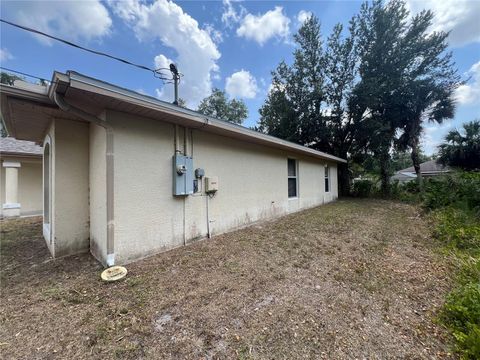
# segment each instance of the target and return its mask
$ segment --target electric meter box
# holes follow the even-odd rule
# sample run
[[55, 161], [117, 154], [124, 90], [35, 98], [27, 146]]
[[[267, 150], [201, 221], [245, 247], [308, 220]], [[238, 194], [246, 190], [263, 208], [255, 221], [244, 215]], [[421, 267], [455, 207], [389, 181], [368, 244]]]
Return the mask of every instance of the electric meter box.
[[180, 154], [175, 154], [173, 157], [173, 195], [178, 196], [186, 196], [193, 193], [194, 168], [193, 167], [193, 158]]
[[214, 176], [210, 177], [206, 177], [205, 180], [205, 192], [208, 193], [216, 193], [214, 192], [218, 191], [218, 177]]

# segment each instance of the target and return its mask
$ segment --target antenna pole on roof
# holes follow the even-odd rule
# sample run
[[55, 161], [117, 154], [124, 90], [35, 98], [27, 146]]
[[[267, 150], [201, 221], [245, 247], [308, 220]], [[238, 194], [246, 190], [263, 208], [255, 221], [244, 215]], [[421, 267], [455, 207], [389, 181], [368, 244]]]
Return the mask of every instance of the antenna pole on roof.
[[179, 102], [178, 104], [179, 97], [178, 99], [178, 87], [180, 76], [177, 68], [175, 64], [171, 63], [170, 66], [170, 70], [172, 73], [173, 78], [174, 82], [174, 100], [173, 104], [178, 106]]

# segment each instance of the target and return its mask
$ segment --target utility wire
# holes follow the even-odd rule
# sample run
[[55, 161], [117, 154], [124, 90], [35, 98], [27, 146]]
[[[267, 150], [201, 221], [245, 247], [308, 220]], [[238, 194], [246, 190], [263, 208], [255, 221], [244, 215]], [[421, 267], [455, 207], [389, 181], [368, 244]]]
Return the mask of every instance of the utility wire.
[[50, 83], [52, 82], [48, 80], [34, 75], [29, 74], [15, 70], [1, 66], [0, 65], [0, 69], [22, 75], [32, 78], [33, 78]]
[[[102, 52], [84, 47], [67, 40], [62, 39], [57, 37], [43, 32], [29, 27], [21, 25], [2, 19], [0, 19], [0, 22], [4, 23], [23, 30], [36, 34], [41, 35], [54, 40], [61, 42], [65, 44], [94, 54], [112, 59], [123, 63], [129, 65], [133, 66], [146, 71], [152, 72], [155, 77], [160, 79], [166, 82], [171, 82], [174, 78], [169, 78], [160, 70], [171, 70], [167, 68], [161, 68], [155, 69], [139, 64], [134, 63], [124, 59]], [[180, 76], [183, 74], [179, 74]]]

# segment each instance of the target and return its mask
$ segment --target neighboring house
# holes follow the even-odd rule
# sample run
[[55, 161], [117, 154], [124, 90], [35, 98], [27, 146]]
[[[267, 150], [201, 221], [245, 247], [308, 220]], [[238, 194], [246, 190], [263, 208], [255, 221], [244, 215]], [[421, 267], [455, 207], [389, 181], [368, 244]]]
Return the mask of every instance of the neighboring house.
[[[420, 164], [420, 170], [422, 177], [429, 178], [427, 177], [432, 177], [444, 174], [450, 172], [449, 168], [437, 163], [436, 160], [431, 160]], [[417, 178], [417, 177], [414, 166], [398, 171], [391, 177], [391, 181], [397, 181], [401, 183], [408, 182]]]
[[17, 140], [10, 137], [0, 138], [0, 159], [1, 163], [0, 172], [0, 200], [2, 205], [1, 216], [6, 217], [37, 215], [42, 215], [42, 148], [33, 142]]
[[1, 85], [2, 110], [8, 132], [17, 138], [43, 143], [44, 155], [44, 237], [53, 256], [62, 256], [88, 250], [105, 265], [121, 264], [200, 239], [241, 227], [256, 221], [268, 219], [332, 201], [337, 198], [337, 164], [346, 160], [222, 121], [74, 72], [60, 73], [55, 71], [50, 88]]

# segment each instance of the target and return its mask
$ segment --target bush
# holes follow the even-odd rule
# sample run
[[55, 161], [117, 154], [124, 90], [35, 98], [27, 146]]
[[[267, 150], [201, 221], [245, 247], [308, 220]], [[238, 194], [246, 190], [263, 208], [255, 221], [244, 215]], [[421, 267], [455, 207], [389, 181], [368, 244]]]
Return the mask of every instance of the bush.
[[480, 212], [480, 172], [461, 172], [430, 179], [424, 182], [424, 189], [423, 200], [425, 208], [432, 210], [451, 206], [466, 210], [472, 210], [478, 213]]
[[436, 224], [434, 231], [435, 236], [448, 246], [463, 250], [471, 250], [476, 251], [480, 250], [480, 223], [474, 214], [470, 212], [452, 208], [447, 208], [435, 212], [433, 216], [435, 220]]
[[444, 323], [452, 332], [457, 342], [457, 349], [464, 359], [480, 359], [480, 283], [477, 281], [465, 285], [450, 294], [444, 307], [441, 315]]
[[404, 202], [413, 203], [417, 203], [421, 201], [420, 192], [420, 188], [416, 180], [412, 180], [412, 181], [401, 183], [396, 182], [392, 184], [391, 193], [393, 198], [397, 199]]
[[356, 197], [368, 197], [372, 195], [372, 191], [374, 188], [374, 184], [372, 180], [358, 180], [354, 182], [353, 187], [353, 195]]

